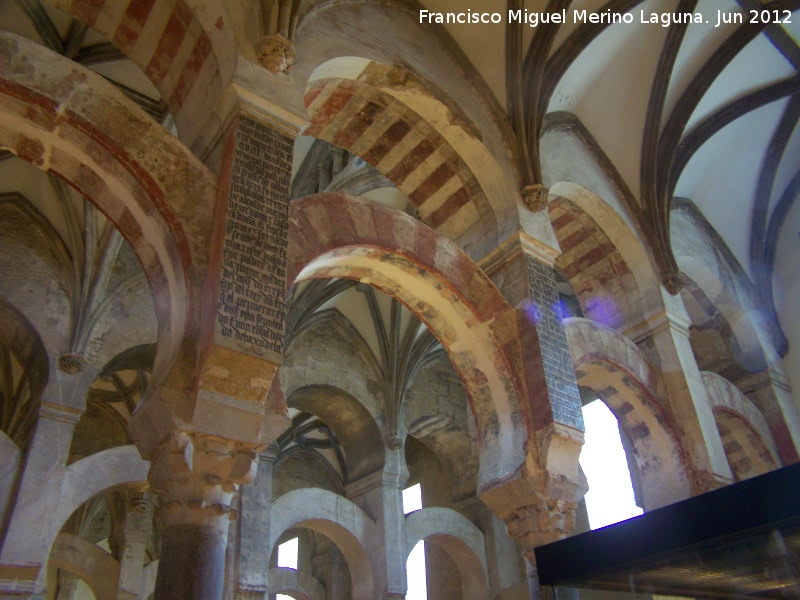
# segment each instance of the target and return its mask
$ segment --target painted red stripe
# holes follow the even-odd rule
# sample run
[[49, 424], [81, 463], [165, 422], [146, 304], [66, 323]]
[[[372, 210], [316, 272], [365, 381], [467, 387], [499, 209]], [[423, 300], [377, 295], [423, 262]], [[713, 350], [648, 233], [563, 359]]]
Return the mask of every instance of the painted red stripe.
[[388, 127], [383, 134], [364, 155], [364, 160], [373, 165], [377, 165], [408, 133], [413, 128], [406, 120], [398, 120]]
[[465, 185], [453, 194], [437, 209], [425, 220], [429, 226], [436, 228], [444, 222], [470, 201], [471, 196]]
[[430, 136], [434, 139], [423, 139], [411, 150], [400, 161], [389, 173], [386, 177], [397, 185], [401, 185], [404, 180], [414, 171], [438, 148], [441, 143], [441, 139], [436, 136]]
[[332, 143], [340, 147], [348, 149], [358, 140], [383, 111], [384, 107], [374, 102], [370, 101], [351, 119], [333, 139]]
[[51, 118], [55, 117], [58, 109], [59, 103], [51, 98], [13, 81], [5, 79], [0, 79], [0, 93], [7, 95], [39, 108], [43, 110]]
[[[190, 56], [182, 71], [168, 102], [171, 109], [176, 112], [182, 105], [187, 95], [191, 90], [211, 53], [212, 48], [209, 38], [203, 32], [197, 40]], [[207, 68], [215, 68], [216, 62], [215, 62]]]
[[318, 136], [329, 122], [343, 109], [352, 98], [355, 93], [355, 85], [351, 82], [342, 82], [337, 87], [324, 104], [320, 108], [313, 117], [312, 122], [305, 135]]
[[193, 13], [190, 7], [186, 4], [184, 0], [177, 0], [174, 9], [174, 13], [187, 30], [195, 21]]
[[428, 227], [422, 226], [418, 226], [416, 233], [415, 250], [418, 258], [426, 264], [434, 266], [437, 246], [437, 235], [433, 230]]
[[373, 209], [374, 221], [378, 242], [383, 247], [389, 249], [396, 249], [396, 244], [394, 225], [394, 216], [392, 212], [388, 212], [384, 207], [378, 205]]
[[570, 223], [574, 220], [572, 216], [568, 212], [564, 212], [557, 218], [550, 221], [554, 229], [557, 231], [561, 229], [565, 226]]
[[130, 52], [138, 39], [156, 0], [131, 0], [121, 20], [117, 30], [113, 37], [113, 41], [119, 48], [125, 52]]
[[457, 174], [451, 165], [445, 161], [426, 177], [417, 187], [414, 191], [409, 194], [409, 198], [415, 206], [419, 206], [423, 203], [453, 177]]
[[329, 220], [330, 239], [346, 243], [351, 243], [357, 240], [356, 230], [351, 217], [345, 206], [338, 202], [333, 203], [329, 202], [325, 202], [324, 207]]
[[583, 228], [580, 228], [573, 233], [567, 236], [558, 236], [559, 245], [561, 246], [562, 252], [566, 254], [591, 237], [590, 232]]
[[186, 33], [186, 28], [179, 17], [174, 10], [169, 19], [155, 51], [146, 69], [146, 73], [158, 88], [162, 84], [175, 58]]
[[325, 82], [317, 82], [309, 89], [304, 98], [304, 103], [306, 107], [310, 106], [322, 91], [325, 87]]

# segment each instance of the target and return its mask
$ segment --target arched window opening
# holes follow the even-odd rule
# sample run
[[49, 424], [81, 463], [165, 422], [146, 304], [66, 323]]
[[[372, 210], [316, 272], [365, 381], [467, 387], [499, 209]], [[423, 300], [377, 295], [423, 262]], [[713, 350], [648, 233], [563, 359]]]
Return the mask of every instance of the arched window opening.
[[[299, 538], [295, 537], [283, 543], [278, 546], [278, 551], [277, 566], [297, 570], [298, 566], [298, 560]], [[279, 599], [282, 596], [278, 596]]]
[[405, 514], [422, 509], [422, 503], [421, 484], [418, 483], [403, 490], [403, 509]]
[[[408, 590], [406, 596], [407, 600], [427, 600], [427, 584], [425, 564], [425, 551], [424, 542], [420, 540], [409, 554], [407, 561], [407, 580]], [[403, 490], [403, 510], [405, 515], [422, 508], [422, 494], [421, 485], [418, 483]]]
[[[278, 545], [278, 566], [287, 568], [297, 570], [297, 556], [299, 553], [300, 544], [299, 543], [299, 538], [293, 538]], [[294, 600], [294, 598], [285, 594], [275, 594], [275, 600]]]
[[596, 529], [640, 515], [644, 512], [636, 503], [626, 453], [621, 440], [618, 421], [605, 404], [599, 399], [583, 405], [583, 412], [586, 432], [585, 442], [580, 458], [580, 463], [589, 483], [589, 490], [585, 497], [590, 527]]

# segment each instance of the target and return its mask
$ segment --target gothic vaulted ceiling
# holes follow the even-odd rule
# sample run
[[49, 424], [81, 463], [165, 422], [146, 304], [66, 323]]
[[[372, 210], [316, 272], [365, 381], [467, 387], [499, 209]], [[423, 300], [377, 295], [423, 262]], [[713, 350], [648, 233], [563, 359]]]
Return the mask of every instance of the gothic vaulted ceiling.
[[[539, 24], [509, 23], [504, 3], [493, 0], [472, 0], [467, 7], [473, 12], [502, 12], [505, 24], [444, 24], [507, 111], [522, 142], [523, 166], [528, 184], [541, 178], [540, 140], [548, 123], [544, 116], [561, 112], [575, 114], [607, 160], [632, 212], [639, 212], [666, 274], [677, 269], [669, 255], [669, 207], [674, 195], [690, 199], [724, 240], [739, 263], [760, 284], [768, 282], [778, 238], [785, 223], [796, 240], [797, 216], [786, 221], [800, 187], [800, 47], [800, 3], [795, 1], [721, 0], [527, 0], [509, 0], [509, 7], [535, 17], [548, 11], [567, 15], [564, 23]], [[433, 12], [462, 12], [468, 5], [448, 0], [428, 0], [422, 3]], [[663, 20], [673, 13], [693, 13], [689, 23]], [[595, 24], [582, 21], [583, 11], [599, 15], [605, 22]], [[626, 22], [608, 23], [612, 13], [626, 14]]]

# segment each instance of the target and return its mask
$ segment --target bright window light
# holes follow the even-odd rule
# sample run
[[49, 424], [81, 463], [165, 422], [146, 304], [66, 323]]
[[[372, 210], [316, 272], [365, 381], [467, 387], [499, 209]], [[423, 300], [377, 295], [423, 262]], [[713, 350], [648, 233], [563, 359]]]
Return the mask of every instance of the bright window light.
[[589, 490], [585, 497], [590, 527], [596, 529], [643, 514], [642, 508], [636, 506], [626, 457], [619, 435], [618, 422], [603, 401], [597, 400], [583, 406], [585, 426], [585, 443], [580, 456], [580, 463], [588, 480]]
[[276, 600], [293, 600], [295, 599], [290, 596], [282, 594], [277, 594], [276, 596]]
[[425, 560], [424, 541], [419, 541], [410, 553], [407, 562], [407, 580], [408, 588], [406, 596], [406, 600], [427, 600], [426, 572], [425, 565]]
[[277, 566], [297, 570], [298, 562], [298, 538], [295, 538], [283, 543], [278, 546], [278, 555]]
[[[407, 588], [406, 600], [427, 600], [427, 591], [425, 561], [424, 541], [419, 541], [409, 554], [406, 565], [407, 571]], [[403, 509], [405, 514], [422, 509], [421, 486], [419, 483], [408, 488], [403, 491]]]
[[403, 506], [404, 514], [407, 514], [416, 510], [420, 510], [422, 508], [421, 489], [420, 483], [403, 490]]

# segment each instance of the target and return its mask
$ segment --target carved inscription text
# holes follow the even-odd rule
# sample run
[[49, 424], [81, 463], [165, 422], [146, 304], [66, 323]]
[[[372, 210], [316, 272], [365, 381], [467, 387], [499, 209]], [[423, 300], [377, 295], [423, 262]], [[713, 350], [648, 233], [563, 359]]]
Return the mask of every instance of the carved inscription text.
[[252, 119], [242, 116], [236, 133], [227, 217], [220, 290], [217, 306], [217, 341], [233, 349], [280, 362], [284, 330], [290, 176], [293, 147], [291, 139]]

